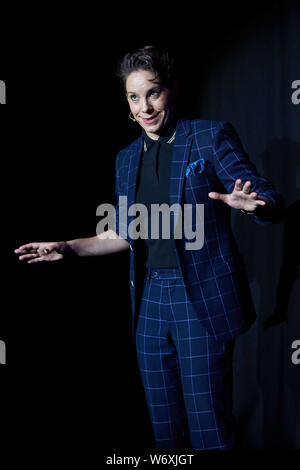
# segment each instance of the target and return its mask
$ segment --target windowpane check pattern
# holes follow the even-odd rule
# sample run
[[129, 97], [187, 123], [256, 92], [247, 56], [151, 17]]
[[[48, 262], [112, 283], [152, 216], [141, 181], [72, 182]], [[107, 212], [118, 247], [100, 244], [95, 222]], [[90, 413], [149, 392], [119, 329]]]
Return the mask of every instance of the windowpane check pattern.
[[157, 449], [183, 449], [187, 448], [212, 450], [217, 449], [231, 449], [234, 445], [234, 420], [231, 409], [232, 379], [232, 356], [234, 341], [218, 341], [205, 330], [188, 299], [180, 270], [170, 269], [148, 270], [144, 284], [136, 331], [136, 346], [139, 365]]

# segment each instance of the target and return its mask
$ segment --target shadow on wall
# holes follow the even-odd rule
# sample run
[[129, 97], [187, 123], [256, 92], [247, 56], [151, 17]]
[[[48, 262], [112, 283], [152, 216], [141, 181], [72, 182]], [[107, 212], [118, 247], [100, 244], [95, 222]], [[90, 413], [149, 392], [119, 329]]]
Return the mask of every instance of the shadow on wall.
[[[279, 280], [277, 284], [277, 290], [274, 310], [271, 316], [264, 321], [264, 330], [266, 331], [273, 326], [288, 322], [289, 315], [291, 321], [291, 310], [288, 316], [288, 310], [293, 287], [296, 281], [299, 277], [300, 249], [299, 241], [300, 239], [300, 228], [299, 224], [300, 212], [300, 181], [297, 180], [297, 173], [300, 167], [300, 144], [285, 137], [282, 139], [276, 139], [270, 142], [261, 156], [264, 173], [275, 185], [283, 195], [286, 201], [286, 211], [285, 218], [283, 222], [283, 245], [282, 256]], [[298, 326], [298, 330], [300, 334], [300, 317], [297, 315], [299, 319]]]
[[299, 276], [299, 271], [298, 267], [300, 263], [300, 226], [299, 222], [300, 214], [300, 200], [297, 200], [288, 207], [286, 211], [286, 215], [284, 223], [284, 244], [282, 265], [280, 271], [280, 277], [278, 282], [275, 309], [273, 313], [264, 323], [264, 329], [266, 330], [283, 322], [288, 322], [288, 308], [292, 289]]
[[292, 339], [300, 339], [299, 292], [297, 284], [299, 278], [300, 240], [299, 218], [300, 214], [300, 190], [296, 177], [300, 162], [300, 144], [285, 137], [272, 140], [260, 156], [262, 164], [262, 174], [274, 183], [275, 187], [283, 194], [286, 202], [286, 214], [284, 220], [279, 224], [264, 227], [253, 222], [241, 214], [234, 214], [233, 228], [239, 247], [246, 262], [248, 276], [257, 313], [257, 321], [248, 332], [237, 339], [234, 367], [235, 371], [235, 405], [241, 448], [290, 449], [299, 448], [296, 442], [300, 416], [300, 397], [299, 371], [291, 363], [290, 357]]
[[[300, 164], [300, 144], [284, 136], [283, 139], [272, 141], [262, 155], [263, 168], [266, 175], [270, 175], [274, 183], [286, 198], [286, 216], [283, 222], [283, 246], [279, 277], [276, 287], [275, 305], [271, 315], [264, 321], [262, 341], [265, 348], [269, 352], [268, 361], [264, 360], [261, 366], [261, 374], [264, 399], [264, 444], [266, 448], [272, 448], [291, 449], [300, 448], [299, 438], [297, 434], [300, 424], [300, 371], [291, 361], [291, 345], [294, 339], [300, 339], [299, 292], [297, 288], [299, 276], [300, 248], [299, 244], [300, 236], [299, 219], [300, 213], [300, 186], [297, 176]], [[276, 165], [273, 164], [275, 157]]]

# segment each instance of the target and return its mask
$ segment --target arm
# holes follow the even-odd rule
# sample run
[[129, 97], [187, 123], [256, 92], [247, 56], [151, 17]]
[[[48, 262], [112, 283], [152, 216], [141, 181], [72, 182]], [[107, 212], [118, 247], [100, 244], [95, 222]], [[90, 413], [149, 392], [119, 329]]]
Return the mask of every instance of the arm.
[[[116, 253], [126, 250], [130, 247], [130, 243], [125, 239], [127, 232], [127, 227], [119, 227], [119, 197], [122, 193], [126, 194], [126, 191], [122, 188], [119, 167], [120, 169], [120, 160], [121, 152], [117, 156], [115, 164], [116, 178], [116, 194], [118, 198], [116, 206], [116, 225], [115, 230], [108, 230], [92, 237], [75, 239], [67, 241], [55, 242], [36, 242], [23, 245], [16, 249], [15, 253], [19, 255], [19, 259], [32, 263], [43, 261], [55, 261], [70, 256], [78, 256], [82, 257], [93, 256], [98, 256]], [[124, 237], [120, 236], [119, 233], [124, 234]]]
[[71, 255], [83, 257], [84, 256], [100, 256], [120, 252], [129, 248], [129, 243], [120, 237], [113, 231], [110, 230], [93, 237], [70, 240], [71, 241], [51, 242], [36, 242], [23, 245], [16, 249], [15, 253], [19, 255], [19, 259], [32, 263], [43, 261], [56, 261]]
[[130, 245], [126, 240], [117, 235], [113, 230], [109, 230], [96, 236], [88, 238], [77, 239], [71, 240], [66, 242], [67, 246], [66, 250], [70, 249], [79, 256], [98, 256], [110, 254], [120, 252], [128, 249]]
[[227, 190], [229, 194], [210, 193], [209, 198], [222, 200], [232, 207], [252, 215], [254, 220], [258, 223], [266, 224], [279, 222], [283, 217], [285, 206], [284, 199], [271, 182], [265, 178], [259, 175], [256, 168], [243, 148], [242, 144], [235, 130], [231, 124], [227, 122], [219, 122], [214, 130], [213, 143], [213, 149], [215, 162], [215, 166], [218, 177]]

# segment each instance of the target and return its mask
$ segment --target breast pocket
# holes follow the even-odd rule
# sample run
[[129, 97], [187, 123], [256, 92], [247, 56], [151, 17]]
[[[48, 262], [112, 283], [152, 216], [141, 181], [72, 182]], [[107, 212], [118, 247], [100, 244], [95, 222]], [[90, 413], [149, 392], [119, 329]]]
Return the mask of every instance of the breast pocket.
[[198, 175], [186, 177], [185, 182], [185, 203], [190, 204], [202, 204], [210, 202], [210, 198], [208, 196], [209, 191], [210, 191], [208, 183], [205, 177], [201, 174], [196, 174]]

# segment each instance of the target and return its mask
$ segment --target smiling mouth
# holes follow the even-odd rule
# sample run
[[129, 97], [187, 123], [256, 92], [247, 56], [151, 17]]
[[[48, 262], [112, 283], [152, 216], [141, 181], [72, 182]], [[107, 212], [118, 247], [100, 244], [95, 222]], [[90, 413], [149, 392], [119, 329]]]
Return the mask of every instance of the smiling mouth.
[[156, 115], [156, 116], [149, 118], [142, 118], [143, 122], [147, 124], [151, 124], [156, 122], [158, 118], [159, 114]]

